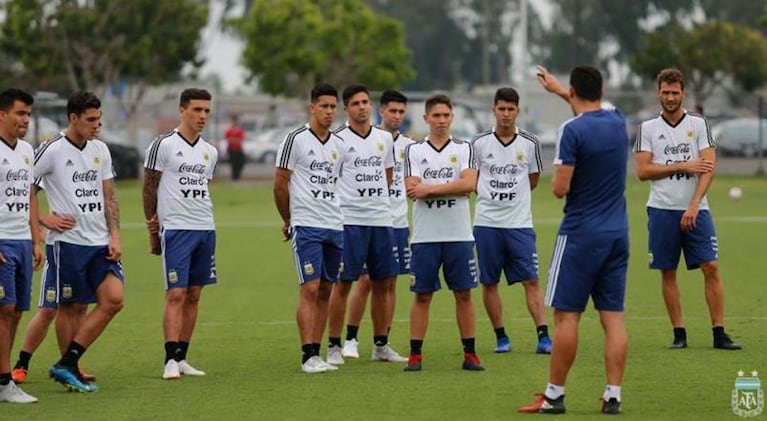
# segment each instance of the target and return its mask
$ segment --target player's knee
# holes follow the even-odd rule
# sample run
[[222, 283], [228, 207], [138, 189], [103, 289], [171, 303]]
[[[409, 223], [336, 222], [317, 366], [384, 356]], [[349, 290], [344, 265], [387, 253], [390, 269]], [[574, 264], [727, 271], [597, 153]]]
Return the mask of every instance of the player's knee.
[[454, 295], [457, 303], [466, 303], [471, 302], [471, 290], [464, 290], [462, 291], [454, 291]]
[[4, 305], [0, 305], [0, 318], [8, 320], [13, 320], [15, 316], [16, 311], [15, 308], [15, 304], [6, 304]]
[[424, 305], [428, 305], [430, 302], [432, 298], [432, 294], [423, 294], [419, 293], [415, 295], [415, 300], [416, 304]]
[[118, 313], [123, 309], [124, 305], [124, 299], [120, 296], [112, 296], [107, 298], [98, 304], [106, 311], [106, 312], [112, 316], [116, 315]]
[[712, 262], [707, 262], [700, 265], [701, 270], [703, 273], [706, 280], [717, 280], [718, 278], [719, 266], [717, 261], [710, 261]]

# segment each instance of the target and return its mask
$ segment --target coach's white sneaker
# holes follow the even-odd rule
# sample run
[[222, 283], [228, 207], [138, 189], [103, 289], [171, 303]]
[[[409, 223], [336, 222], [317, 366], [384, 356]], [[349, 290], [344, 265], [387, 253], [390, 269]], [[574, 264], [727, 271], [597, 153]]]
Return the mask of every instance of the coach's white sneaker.
[[335, 345], [328, 348], [327, 357], [327, 363], [333, 365], [340, 365], [345, 363], [342, 354], [342, 350], [340, 346]]
[[400, 355], [388, 344], [381, 346], [375, 346], [371, 358], [372, 361], [397, 362], [407, 362], [409, 358], [403, 357]]
[[359, 358], [358, 346], [359, 344], [356, 338], [349, 340], [345, 340], [342, 351], [342, 356], [348, 358]]
[[207, 374], [203, 371], [197, 369], [189, 364], [186, 360], [183, 360], [178, 362], [179, 371], [181, 375], [198, 376], [204, 376]]
[[329, 365], [322, 360], [319, 356], [313, 356], [301, 365], [301, 369], [304, 373], [313, 374], [318, 373], [322, 373], [326, 372]]
[[38, 399], [28, 394], [22, 390], [11, 380], [8, 384], [0, 387], [0, 402], [18, 403], [22, 404], [38, 402]]
[[163, 379], [169, 380], [178, 379], [182, 376], [181, 375], [179, 367], [179, 363], [173, 359], [170, 359], [165, 365], [163, 375]]

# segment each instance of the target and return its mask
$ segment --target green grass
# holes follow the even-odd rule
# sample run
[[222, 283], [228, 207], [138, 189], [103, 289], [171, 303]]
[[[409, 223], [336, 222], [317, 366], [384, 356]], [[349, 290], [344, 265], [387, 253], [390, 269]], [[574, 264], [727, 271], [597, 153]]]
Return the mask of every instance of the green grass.
[[[534, 354], [535, 332], [526, 310], [521, 286], [502, 288], [506, 326], [515, 347], [511, 354], [493, 355], [494, 336], [476, 292], [478, 352], [488, 371], [474, 374], [460, 370], [461, 348], [454, 317], [453, 299], [447, 290], [435, 295], [424, 350], [424, 372], [403, 373], [400, 365], [367, 362], [371, 350], [370, 321], [366, 319], [360, 332], [362, 358], [343, 365], [338, 372], [308, 376], [299, 371], [300, 349], [294, 317], [298, 291], [290, 249], [282, 240], [269, 187], [213, 185], [218, 231], [218, 285], [204, 291], [197, 328], [190, 351], [191, 362], [209, 373], [206, 377], [167, 382], [160, 379], [164, 352], [162, 334], [163, 286], [159, 259], [149, 255], [140, 202], [139, 184], [123, 183], [118, 186], [122, 206], [124, 263], [126, 270], [126, 307], [83, 358], [83, 364], [98, 375], [99, 393], [71, 394], [47, 378], [47, 368], [56, 358], [54, 329], [34, 357], [25, 390], [41, 399], [31, 406], [0, 405], [1, 419], [256, 419], [271, 420], [304, 419], [489, 420], [517, 417], [516, 408], [531, 401], [532, 393], [543, 389], [547, 381], [548, 357]], [[679, 271], [690, 348], [678, 352], [664, 349], [672, 335], [660, 294], [659, 274], [647, 269], [645, 202], [649, 185], [630, 180], [628, 188], [632, 248], [627, 295], [626, 322], [631, 344], [624, 388], [624, 419], [648, 420], [694, 418], [698, 420], [735, 418], [730, 409], [730, 394], [738, 369], [767, 371], [767, 314], [764, 290], [764, 236], [767, 226], [767, 191], [762, 178], [717, 178], [709, 196], [718, 231], [726, 299], [726, 326], [734, 338], [745, 346], [741, 352], [713, 351], [701, 273]], [[579, 353], [567, 383], [567, 419], [595, 419], [604, 385], [601, 330], [594, 310], [588, 309], [581, 324]], [[549, 193], [547, 179], [533, 197], [541, 260], [541, 279], [545, 280], [562, 204]], [[403, 277], [391, 341], [405, 355], [408, 345], [407, 316], [412, 296]], [[725, 191], [734, 184], [744, 188], [744, 198], [737, 202], [728, 201]], [[15, 359], [30, 312], [22, 320], [13, 355]]]

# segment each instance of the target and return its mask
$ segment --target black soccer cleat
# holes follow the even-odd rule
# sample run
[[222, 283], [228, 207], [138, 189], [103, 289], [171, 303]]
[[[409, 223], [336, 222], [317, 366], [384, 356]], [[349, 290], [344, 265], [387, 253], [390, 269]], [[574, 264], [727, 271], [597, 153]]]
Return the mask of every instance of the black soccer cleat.
[[733, 342], [727, 334], [723, 334], [721, 338], [714, 340], [713, 346], [715, 349], [734, 350], [741, 350], [742, 348], [740, 344]]
[[602, 405], [601, 412], [607, 414], [621, 414], [621, 402], [615, 398], [611, 398], [607, 400], [602, 399]]
[[686, 339], [683, 339], [675, 338], [673, 342], [668, 346], [668, 349], [680, 349], [687, 348], [687, 343]]

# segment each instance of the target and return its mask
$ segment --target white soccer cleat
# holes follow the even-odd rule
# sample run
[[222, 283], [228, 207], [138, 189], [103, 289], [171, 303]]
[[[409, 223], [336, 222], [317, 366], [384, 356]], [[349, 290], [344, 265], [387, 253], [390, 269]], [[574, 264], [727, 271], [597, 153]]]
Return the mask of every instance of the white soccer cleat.
[[164, 365], [163, 379], [170, 380], [179, 379], [181, 376], [179, 365], [179, 363], [172, 359]]
[[28, 394], [21, 389], [16, 385], [14, 381], [10, 381], [7, 385], [0, 386], [0, 402], [4, 402], [24, 404], [38, 402], [38, 399]]
[[345, 363], [342, 354], [342, 350], [340, 346], [335, 345], [328, 348], [327, 357], [327, 363], [333, 365], [340, 365]]
[[313, 374], [318, 373], [322, 373], [326, 372], [329, 365], [322, 360], [319, 356], [313, 356], [301, 365], [301, 369], [304, 373]]
[[375, 346], [371, 358], [372, 361], [395, 362], [407, 362], [409, 359], [400, 355], [388, 344], [381, 346]]
[[353, 339], [349, 340], [345, 340], [342, 351], [342, 356], [346, 358], [359, 358], [358, 343], [357, 339]]
[[203, 371], [197, 369], [189, 364], [186, 360], [183, 360], [178, 362], [179, 371], [181, 375], [198, 376], [204, 376], [207, 374]]

